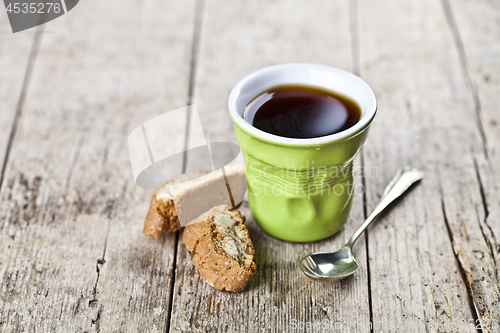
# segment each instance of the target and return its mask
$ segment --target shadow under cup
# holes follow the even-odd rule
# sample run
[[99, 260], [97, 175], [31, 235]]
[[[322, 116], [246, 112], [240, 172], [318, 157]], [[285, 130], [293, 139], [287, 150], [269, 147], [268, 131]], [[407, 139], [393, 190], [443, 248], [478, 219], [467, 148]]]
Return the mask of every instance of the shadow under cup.
[[[257, 224], [267, 233], [277, 238], [289, 241], [300, 242], [315, 241], [329, 237], [341, 229], [347, 220], [351, 206], [354, 192], [353, 165], [357, 154], [365, 141], [370, 124], [376, 113], [377, 106], [374, 94], [370, 87], [358, 77], [341, 69], [316, 64], [296, 63], [268, 67], [252, 73], [238, 82], [231, 92], [229, 99], [229, 110], [234, 122], [236, 138], [244, 153], [250, 207]], [[256, 97], [274, 87], [293, 84], [322, 88], [350, 98], [358, 104], [361, 110], [361, 118], [355, 125], [343, 131], [331, 135], [315, 138], [301, 139], [281, 137], [259, 130], [242, 118], [246, 105]]]

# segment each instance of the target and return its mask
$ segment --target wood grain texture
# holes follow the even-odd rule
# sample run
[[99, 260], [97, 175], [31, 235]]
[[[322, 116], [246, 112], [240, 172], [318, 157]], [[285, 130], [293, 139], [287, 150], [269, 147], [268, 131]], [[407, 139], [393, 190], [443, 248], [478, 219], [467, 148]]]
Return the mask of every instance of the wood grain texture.
[[[243, 204], [241, 211], [247, 218], [247, 224], [256, 249], [257, 273], [245, 292], [237, 293], [223, 292], [215, 290], [199, 278], [197, 270], [191, 263], [191, 256], [180, 239], [178, 247], [175, 284], [170, 332], [200, 331], [239, 332], [280, 332], [291, 331], [300, 325], [327, 320], [330, 326], [337, 322], [345, 328], [352, 323], [366, 329], [370, 320], [365, 241], [361, 238], [355, 247], [356, 256], [361, 268], [353, 279], [334, 284], [313, 282], [303, 275], [298, 266], [299, 259], [310, 252], [333, 250], [342, 246], [363, 219], [363, 209], [362, 196], [357, 194], [349, 223], [339, 234], [327, 240], [310, 244], [296, 244], [278, 240], [264, 233], [254, 222], [247, 204]], [[311, 2], [263, 1], [234, 3], [230, 6], [224, 1], [206, 1], [204, 7], [193, 99], [196, 104], [207, 138], [211, 141], [234, 141], [233, 125], [227, 109], [227, 99], [231, 88], [239, 79], [257, 69], [278, 63], [293, 62], [316, 62], [352, 70], [352, 57], [348, 2], [315, 1]]]
[[[221, 0], [170, 1], [159, 3], [113, 1], [83, 1], [70, 13], [45, 25], [46, 33], [0, 34], [0, 166], [8, 155], [0, 191], [0, 331], [94, 332], [255, 332], [322, 331], [298, 328], [307, 323], [330, 323], [337, 331], [374, 332], [401, 332], [401, 324], [413, 332], [475, 332], [478, 318], [485, 332], [497, 332], [500, 319], [500, 160], [499, 141], [500, 4], [497, 0], [387, 1], [285, 1], [228, 2]], [[240, 206], [255, 245], [258, 271], [246, 291], [239, 293], [217, 291], [201, 280], [179, 233], [155, 241], [140, 233], [152, 192], [134, 185], [127, 149], [127, 134], [141, 123], [166, 112], [195, 102], [208, 141], [234, 141], [233, 125], [226, 107], [230, 88], [245, 75], [263, 67], [284, 62], [316, 62], [358, 72], [375, 90], [380, 107], [361, 158], [356, 163], [356, 182], [362, 185], [361, 169], [365, 170], [366, 197], [357, 192], [348, 224], [337, 236], [310, 244], [296, 244], [277, 240], [264, 233], [254, 222], [246, 201]], [[302, 276], [297, 260], [310, 252], [334, 250], [343, 244], [371, 210], [397, 167], [408, 163], [425, 170], [426, 178], [377, 221], [355, 245], [354, 251], [361, 268], [354, 277], [337, 283], [316, 283]], [[10, 31], [6, 15], [0, 10], [0, 32]], [[172, 139], [187, 143], [195, 137], [189, 130]], [[187, 160], [186, 170], [196, 170], [197, 160]]]
[[457, 49], [460, 53], [462, 64], [462, 74], [468, 86], [469, 92], [474, 101], [474, 110], [476, 114], [476, 125], [479, 131], [484, 133], [484, 138], [488, 156], [497, 158], [500, 154], [500, 118], [497, 107], [500, 103], [500, 79], [498, 75], [500, 68], [500, 47], [498, 42], [500, 37], [500, 3], [496, 1], [443, 1], [450, 23], [450, 27], [453, 31]]
[[30, 75], [30, 71], [28, 71], [30, 55], [35, 56], [31, 52], [35, 39], [36, 34], [32, 31], [22, 34], [12, 34], [6, 11], [0, 11], [0, 179], [2, 179], [3, 168], [16, 117], [17, 111], [24, 98], [25, 89], [27, 89]]
[[498, 43], [500, 36], [500, 3], [492, 1], [480, 1], [473, 3], [469, 1], [460, 1], [454, 2], [444, 1], [445, 8], [450, 26], [454, 33], [455, 42], [458, 52], [460, 52], [463, 78], [467, 85], [470, 96], [474, 103], [474, 110], [477, 130], [482, 136], [484, 153], [475, 154], [476, 182], [479, 187], [483, 203], [483, 211], [478, 214], [478, 225], [485, 243], [478, 247], [474, 242], [464, 246], [462, 262], [470, 279], [470, 287], [475, 303], [484, 326], [488, 327], [488, 331], [497, 331], [500, 327], [500, 195], [499, 187], [500, 179], [500, 155], [499, 144], [500, 136], [498, 128], [500, 124], [500, 115], [498, 111], [498, 106], [500, 102], [500, 82], [498, 75], [500, 68], [500, 51]]
[[[402, 322], [408, 322], [413, 331], [439, 330], [475, 331], [475, 326], [463, 324], [476, 319], [475, 307], [495, 311], [486, 299], [478, 296], [482, 293], [496, 293], [490, 270], [494, 267], [485, 241], [481, 232], [480, 221], [485, 219], [479, 184], [475, 175], [474, 156], [483, 152], [481, 137], [475, 122], [474, 102], [462, 77], [460, 60], [442, 3], [438, 2], [399, 2], [397, 11], [389, 1], [361, 1], [360, 5], [361, 75], [375, 88], [379, 101], [379, 115], [372, 128], [370, 140], [365, 147], [366, 165], [377, 165], [380, 170], [380, 178], [371, 180], [367, 178], [367, 206], [373, 207], [384, 184], [398, 165], [411, 164], [422, 168], [427, 173], [423, 182], [382, 220], [378, 226], [369, 231], [369, 249], [374, 321], [385, 321], [393, 327]], [[472, 284], [475, 285], [471, 301], [465, 288]], [[486, 318], [480, 310], [480, 318]], [[383, 15], [385, 20], [377, 19]]]
[[[156, 5], [133, 1], [83, 2], [69, 14], [50, 23], [51, 34], [44, 34], [7, 166], [4, 183], [1, 189], [0, 222], [0, 331], [131, 331], [166, 331], [176, 235], [170, 235], [162, 240], [151, 240], [141, 234], [142, 226], [152, 192], [135, 187], [128, 157], [127, 136], [131, 130], [152, 117], [185, 105], [187, 101], [193, 21], [194, 2], [164, 2]], [[179, 140], [184, 141], [184, 133], [179, 133]]]
[[462, 44], [464, 61], [463, 68], [464, 75], [469, 78], [470, 94], [475, 98], [478, 126], [484, 128], [487, 152], [487, 156], [480, 154], [476, 155], [481, 186], [483, 187], [486, 210], [485, 231], [492, 248], [492, 252], [495, 258], [497, 274], [499, 274], [500, 248], [500, 205], [498, 192], [500, 152], [498, 146], [500, 139], [500, 133], [498, 129], [500, 125], [500, 115], [498, 111], [500, 103], [500, 79], [497, 74], [500, 70], [500, 49], [497, 44], [500, 39], [500, 4], [487, 1], [480, 1], [474, 4], [468, 1], [459, 1], [450, 6], [450, 17], [455, 21], [458, 41]]

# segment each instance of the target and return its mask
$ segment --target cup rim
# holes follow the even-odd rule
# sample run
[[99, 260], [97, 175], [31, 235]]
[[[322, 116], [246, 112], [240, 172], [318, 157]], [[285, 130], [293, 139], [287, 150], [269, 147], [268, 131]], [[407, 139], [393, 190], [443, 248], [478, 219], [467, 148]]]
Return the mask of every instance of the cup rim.
[[[356, 75], [347, 71], [334, 67], [324, 65], [309, 63], [287, 63], [277, 65], [269, 66], [256, 71], [246, 76], [237, 83], [233, 88], [230, 93], [228, 101], [228, 106], [230, 114], [236, 124], [247, 133], [260, 139], [271, 143], [289, 146], [309, 146], [335, 142], [344, 139], [357, 135], [371, 123], [377, 111], [377, 101], [374, 92], [366, 82]], [[314, 138], [291, 138], [283, 137], [265, 132], [253, 126], [244, 119], [242, 115], [237, 110], [236, 103], [242, 91], [243, 86], [248, 82], [271, 71], [279, 69], [292, 69], [298, 67], [303, 67], [311, 69], [317, 69], [338, 74], [349, 77], [353, 79], [367, 90], [369, 103], [367, 111], [355, 125], [343, 131], [328, 135]]]

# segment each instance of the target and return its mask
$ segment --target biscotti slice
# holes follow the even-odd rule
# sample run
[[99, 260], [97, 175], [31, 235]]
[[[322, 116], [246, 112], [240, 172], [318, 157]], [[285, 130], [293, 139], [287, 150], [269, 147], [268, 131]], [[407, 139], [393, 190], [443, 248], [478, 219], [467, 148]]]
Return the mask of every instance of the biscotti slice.
[[181, 229], [181, 228], [174, 203], [174, 198], [170, 191], [172, 186], [192, 180], [208, 174], [211, 171], [205, 170], [199, 170], [201, 171], [181, 175], [181, 176], [175, 179], [168, 181], [154, 192], [151, 202], [149, 210], [146, 217], [143, 229], [144, 234], [149, 237], [161, 238], [167, 233], [176, 231]]
[[183, 234], [183, 238], [187, 248], [193, 255], [192, 263], [199, 269], [200, 276], [208, 283], [216, 289], [239, 292], [244, 290], [256, 272], [255, 251], [248, 230], [244, 224], [246, 218], [236, 210], [231, 210], [228, 206], [222, 205], [214, 208], [199, 217], [186, 226]]

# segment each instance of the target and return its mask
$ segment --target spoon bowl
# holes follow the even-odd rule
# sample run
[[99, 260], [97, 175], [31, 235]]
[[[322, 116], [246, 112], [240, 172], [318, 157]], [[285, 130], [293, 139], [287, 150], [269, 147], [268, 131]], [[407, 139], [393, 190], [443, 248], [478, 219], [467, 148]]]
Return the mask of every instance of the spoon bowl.
[[339, 280], [348, 277], [358, 270], [358, 264], [353, 255], [350, 247], [344, 246], [339, 251], [332, 253], [317, 253], [303, 257], [300, 262], [300, 268], [307, 276], [313, 279], [320, 279]]

